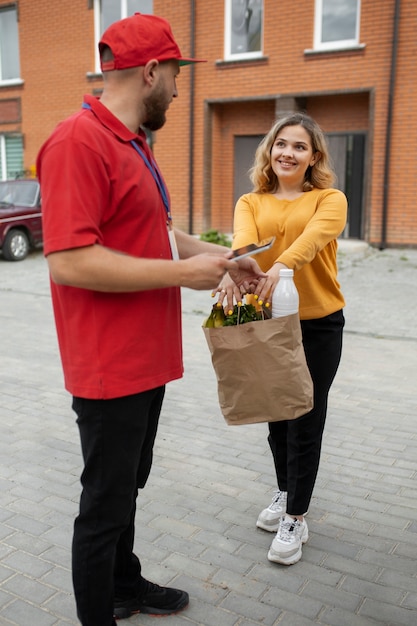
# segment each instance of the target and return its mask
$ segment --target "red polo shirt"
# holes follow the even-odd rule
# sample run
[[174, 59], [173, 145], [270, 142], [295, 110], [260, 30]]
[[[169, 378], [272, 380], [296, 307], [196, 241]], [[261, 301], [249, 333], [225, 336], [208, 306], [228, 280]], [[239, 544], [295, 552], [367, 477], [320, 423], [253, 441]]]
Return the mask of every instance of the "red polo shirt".
[[[86, 95], [85, 101], [92, 109], [83, 109], [59, 125], [40, 150], [37, 163], [37, 170], [41, 185], [45, 256], [57, 251], [98, 244], [136, 257], [172, 259], [166, 224], [166, 213], [159, 190], [145, 163], [129, 141], [135, 140], [149, 156], [144, 133], [134, 135], [95, 98]], [[182, 376], [180, 289], [176, 288], [130, 293], [105, 293], [50, 283], [59, 344], [67, 390], [74, 395], [86, 398], [113, 398], [136, 393], [157, 387]]]

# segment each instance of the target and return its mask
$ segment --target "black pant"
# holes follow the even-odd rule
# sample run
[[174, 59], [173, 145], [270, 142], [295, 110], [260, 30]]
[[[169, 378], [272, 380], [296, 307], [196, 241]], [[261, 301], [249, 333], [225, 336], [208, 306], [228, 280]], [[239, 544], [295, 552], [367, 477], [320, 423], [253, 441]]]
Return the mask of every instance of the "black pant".
[[341, 355], [344, 320], [343, 311], [341, 310], [323, 318], [301, 321], [303, 343], [307, 362], [314, 385], [314, 407], [309, 413], [294, 420], [269, 423], [269, 444], [273, 455], [279, 490], [288, 492], [287, 513], [294, 515], [302, 515], [308, 510], [317, 475], [319, 465], [323, 432], [326, 418], [328, 396], [329, 390], [337, 371]]
[[149, 475], [152, 463], [153, 449], [165, 388], [161, 387], [144, 393], [108, 400], [92, 400], [73, 397], [73, 408], [77, 415], [84, 463], [84, 469], [81, 477], [82, 489], [79, 514], [75, 521], [72, 551], [73, 582], [78, 616], [83, 626], [115, 626], [113, 615], [114, 596], [123, 598], [136, 597], [144, 586], [139, 559], [133, 553], [136, 500], [139, 488], [143, 488]]

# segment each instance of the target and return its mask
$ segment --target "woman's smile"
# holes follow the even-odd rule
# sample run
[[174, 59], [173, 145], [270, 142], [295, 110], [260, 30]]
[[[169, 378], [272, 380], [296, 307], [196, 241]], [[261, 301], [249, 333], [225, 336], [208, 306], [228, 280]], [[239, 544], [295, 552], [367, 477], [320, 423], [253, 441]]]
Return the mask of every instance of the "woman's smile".
[[307, 169], [314, 163], [313, 149], [310, 136], [303, 126], [299, 125], [285, 127], [280, 131], [275, 140], [271, 150], [271, 166], [278, 179], [278, 182], [282, 184], [285, 180], [287, 185], [291, 179], [291, 185], [301, 189]]

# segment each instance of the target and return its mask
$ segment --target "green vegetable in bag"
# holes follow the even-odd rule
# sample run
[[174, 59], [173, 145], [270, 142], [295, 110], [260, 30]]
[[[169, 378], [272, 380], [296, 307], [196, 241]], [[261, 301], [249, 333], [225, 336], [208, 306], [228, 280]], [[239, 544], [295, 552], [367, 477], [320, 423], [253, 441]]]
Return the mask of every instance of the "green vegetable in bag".
[[227, 326], [232, 326], [265, 319], [264, 311], [258, 311], [254, 305], [250, 304], [235, 304], [231, 313], [225, 315], [222, 305], [218, 302], [213, 306], [210, 314], [203, 324], [203, 327], [209, 328]]
[[255, 307], [251, 304], [244, 304], [240, 305], [234, 305], [232, 314], [226, 316], [223, 326], [229, 326], [238, 325], [259, 320], [262, 319], [262, 314], [259, 314]]

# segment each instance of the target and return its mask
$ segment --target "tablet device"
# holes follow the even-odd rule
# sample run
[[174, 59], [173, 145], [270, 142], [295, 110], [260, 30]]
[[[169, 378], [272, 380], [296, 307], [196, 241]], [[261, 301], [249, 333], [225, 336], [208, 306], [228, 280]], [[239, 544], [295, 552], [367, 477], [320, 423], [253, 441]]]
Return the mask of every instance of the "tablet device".
[[252, 243], [242, 247], [233, 250], [233, 256], [231, 260], [238, 260], [245, 257], [255, 255], [263, 251], [270, 249], [273, 244], [275, 240], [275, 236], [273, 236], [256, 243]]

